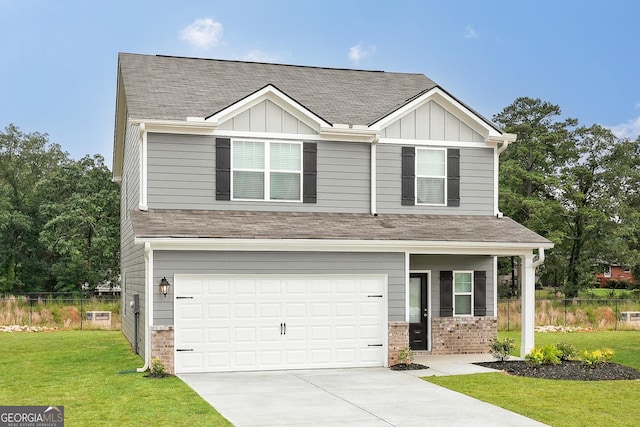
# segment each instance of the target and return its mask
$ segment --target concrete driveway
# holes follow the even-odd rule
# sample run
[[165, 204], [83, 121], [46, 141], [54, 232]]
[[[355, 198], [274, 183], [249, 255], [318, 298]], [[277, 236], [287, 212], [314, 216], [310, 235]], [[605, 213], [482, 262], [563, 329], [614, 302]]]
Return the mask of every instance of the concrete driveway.
[[415, 376], [419, 371], [412, 373], [393, 371], [386, 368], [355, 368], [349, 369], [191, 374], [182, 374], [178, 376], [237, 427], [248, 426], [462, 426], [543, 426], [543, 424], [495, 406], [426, 382]]

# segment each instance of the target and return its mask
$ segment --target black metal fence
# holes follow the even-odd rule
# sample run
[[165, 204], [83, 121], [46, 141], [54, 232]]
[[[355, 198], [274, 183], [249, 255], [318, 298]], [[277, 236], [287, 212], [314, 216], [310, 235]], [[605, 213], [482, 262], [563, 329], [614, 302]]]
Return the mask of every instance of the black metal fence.
[[120, 296], [112, 294], [98, 296], [90, 293], [30, 293], [19, 295], [7, 295], [0, 297], [0, 330], [9, 331], [59, 329], [120, 329]]
[[[640, 322], [621, 321], [621, 314], [625, 312], [640, 312], [640, 300], [628, 299], [577, 299], [535, 299], [535, 326], [542, 326], [607, 330], [634, 329], [640, 328]], [[498, 329], [504, 331], [521, 330], [521, 299], [500, 299], [498, 303]]]

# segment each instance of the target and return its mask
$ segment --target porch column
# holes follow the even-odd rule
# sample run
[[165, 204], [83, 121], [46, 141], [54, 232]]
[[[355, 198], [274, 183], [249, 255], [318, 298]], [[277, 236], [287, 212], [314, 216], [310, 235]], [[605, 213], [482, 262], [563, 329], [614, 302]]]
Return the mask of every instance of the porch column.
[[533, 349], [534, 345], [535, 309], [535, 270], [533, 253], [529, 253], [521, 257], [522, 263], [521, 303], [522, 324], [521, 337], [521, 343], [520, 356], [523, 357]]

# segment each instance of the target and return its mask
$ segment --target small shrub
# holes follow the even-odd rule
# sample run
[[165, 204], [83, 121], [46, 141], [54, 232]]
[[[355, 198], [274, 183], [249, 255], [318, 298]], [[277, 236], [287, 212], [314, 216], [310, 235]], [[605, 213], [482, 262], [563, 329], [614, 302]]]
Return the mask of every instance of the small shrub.
[[583, 353], [582, 360], [585, 365], [594, 368], [598, 365], [602, 363], [609, 362], [612, 360], [614, 354], [613, 350], [609, 349], [603, 349], [601, 350], [595, 350], [591, 352], [585, 350]]
[[564, 342], [560, 342], [555, 345], [560, 352], [559, 357], [561, 361], [566, 361], [571, 360], [576, 358], [578, 354], [577, 348], [573, 345], [569, 343]]
[[400, 363], [403, 363], [410, 366], [413, 361], [414, 357], [413, 351], [409, 346], [405, 346], [405, 347], [399, 350], [398, 353], [398, 359]]
[[509, 338], [501, 339], [496, 338], [491, 340], [490, 345], [490, 352], [495, 359], [501, 362], [508, 360], [511, 355], [511, 353], [515, 348], [515, 341]]
[[165, 366], [161, 359], [156, 357], [152, 359], [150, 372], [153, 377], [163, 377], [167, 375]]
[[540, 348], [534, 348], [530, 353], [525, 356], [525, 360], [526, 360], [535, 365], [548, 364], [556, 365], [561, 363], [560, 357], [562, 353], [554, 344], [550, 344]]

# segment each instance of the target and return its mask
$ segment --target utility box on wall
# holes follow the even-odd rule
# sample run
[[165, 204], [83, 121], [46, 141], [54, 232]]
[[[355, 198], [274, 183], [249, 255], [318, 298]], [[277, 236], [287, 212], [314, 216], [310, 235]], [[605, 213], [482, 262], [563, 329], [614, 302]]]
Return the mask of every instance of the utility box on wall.
[[88, 325], [105, 329], [111, 329], [111, 311], [86, 311], [86, 320]]

